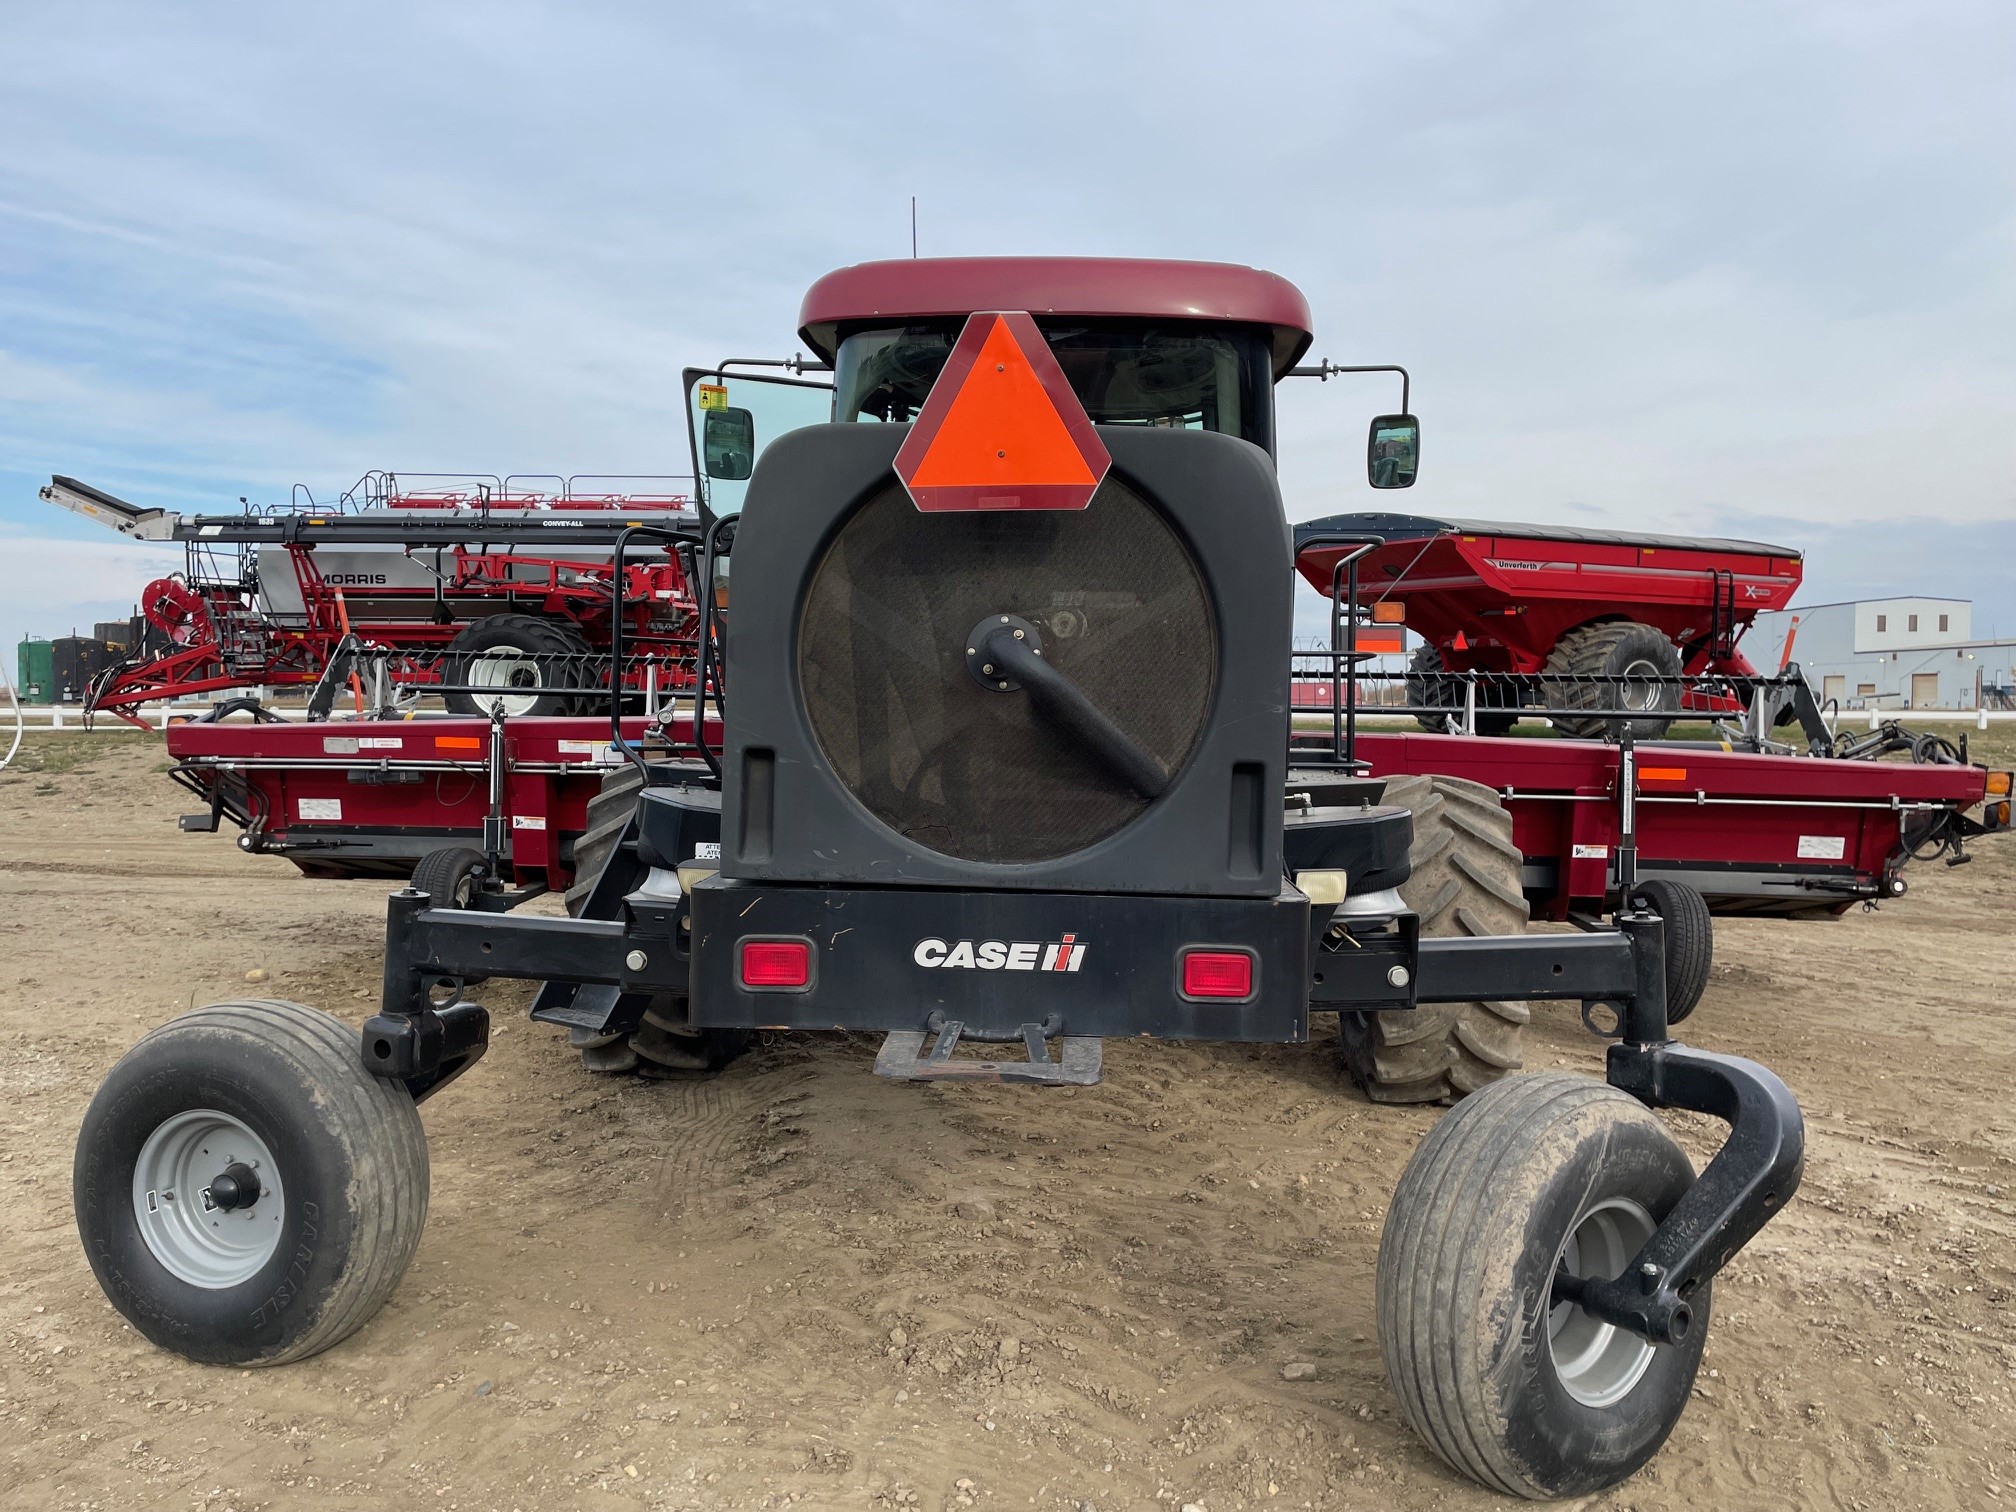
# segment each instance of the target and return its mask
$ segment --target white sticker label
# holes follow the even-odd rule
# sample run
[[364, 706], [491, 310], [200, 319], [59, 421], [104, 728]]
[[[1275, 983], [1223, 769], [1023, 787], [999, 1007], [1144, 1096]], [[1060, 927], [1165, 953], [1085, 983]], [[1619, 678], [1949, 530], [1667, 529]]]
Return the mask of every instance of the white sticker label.
[[598, 750], [598, 743], [593, 741], [571, 740], [562, 739], [557, 744], [558, 752], [563, 755], [572, 755], [595, 756]]
[[1601, 844], [1575, 844], [1572, 848], [1572, 859], [1607, 859], [1609, 855], [1609, 846]]
[[347, 755], [358, 754], [360, 747], [360, 741], [353, 737], [325, 737], [322, 742], [322, 747], [325, 754], [336, 755]]
[[1800, 835], [1796, 852], [1800, 859], [1840, 860], [1845, 859], [1846, 837], [1830, 836]]
[[318, 820], [340, 821], [343, 817], [341, 799], [316, 799], [302, 798], [297, 803], [297, 816], [301, 821]]
[[718, 842], [697, 842], [695, 846], [694, 859], [702, 861], [719, 861], [721, 857], [721, 846]]
[[403, 740], [399, 737], [363, 737], [356, 742], [361, 749], [372, 750], [403, 750]]
[[511, 822], [514, 829], [544, 831], [547, 826], [546, 819], [542, 816], [514, 815]]

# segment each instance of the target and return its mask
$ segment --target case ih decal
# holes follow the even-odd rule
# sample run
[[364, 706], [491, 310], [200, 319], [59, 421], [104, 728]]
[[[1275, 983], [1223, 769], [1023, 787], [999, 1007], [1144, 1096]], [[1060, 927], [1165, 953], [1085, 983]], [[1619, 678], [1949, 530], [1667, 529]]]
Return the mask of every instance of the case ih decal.
[[1087, 945], [1077, 942], [1075, 934], [1067, 933], [1057, 942], [958, 941], [950, 943], [933, 937], [919, 941], [912, 952], [915, 963], [925, 968], [953, 968], [995, 970], [1076, 972], [1081, 968]]

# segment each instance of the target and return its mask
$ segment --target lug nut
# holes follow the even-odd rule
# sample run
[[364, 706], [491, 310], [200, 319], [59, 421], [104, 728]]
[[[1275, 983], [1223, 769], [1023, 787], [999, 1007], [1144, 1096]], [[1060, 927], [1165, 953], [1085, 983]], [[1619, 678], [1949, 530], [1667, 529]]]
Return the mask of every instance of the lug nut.
[[639, 972], [645, 969], [648, 964], [648, 956], [642, 950], [632, 950], [626, 955], [625, 960], [626, 967], [633, 972]]

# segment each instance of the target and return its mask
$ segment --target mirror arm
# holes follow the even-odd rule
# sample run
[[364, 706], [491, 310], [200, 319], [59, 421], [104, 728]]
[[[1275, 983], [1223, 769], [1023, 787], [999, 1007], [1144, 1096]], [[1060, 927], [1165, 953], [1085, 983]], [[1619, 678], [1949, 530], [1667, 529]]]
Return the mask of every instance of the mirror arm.
[[795, 355], [785, 359], [752, 359], [730, 358], [719, 363], [717, 370], [723, 372], [732, 367], [757, 367], [780, 368], [795, 374], [805, 372], [829, 372], [833, 370], [830, 364], [813, 357]]
[[1331, 375], [1380, 372], [1396, 373], [1400, 375], [1402, 386], [1401, 413], [1411, 413], [1410, 394], [1411, 380], [1406, 368], [1396, 365], [1375, 365], [1353, 366], [1336, 365], [1324, 360], [1313, 366], [1298, 366], [1287, 371], [1285, 377], [1313, 377], [1326, 382]]

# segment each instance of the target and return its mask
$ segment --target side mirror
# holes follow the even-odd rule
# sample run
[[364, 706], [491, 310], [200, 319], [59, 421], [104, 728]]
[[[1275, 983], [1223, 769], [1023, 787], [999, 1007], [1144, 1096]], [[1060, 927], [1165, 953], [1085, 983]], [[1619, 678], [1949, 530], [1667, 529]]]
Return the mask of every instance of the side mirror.
[[1369, 485], [1376, 489], [1392, 489], [1410, 487], [1415, 482], [1418, 466], [1420, 435], [1418, 422], [1413, 415], [1382, 415], [1372, 420], [1368, 442], [1367, 467]]
[[746, 480], [751, 476], [756, 450], [755, 428], [751, 411], [745, 408], [721, 408], [704, 410], [702, 444], [704, 468], [708, 477], [730, 481]]

